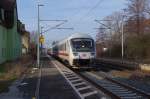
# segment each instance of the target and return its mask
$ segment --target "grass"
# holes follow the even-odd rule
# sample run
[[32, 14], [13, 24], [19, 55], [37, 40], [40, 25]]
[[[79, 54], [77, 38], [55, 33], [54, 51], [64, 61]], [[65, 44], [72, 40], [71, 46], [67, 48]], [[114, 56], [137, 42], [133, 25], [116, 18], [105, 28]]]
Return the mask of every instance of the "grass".
[[17, 79], [17, 76], [12, 74], [9, 74], [7, 71], [8, 66], [5, 65], [7, 64], [1, 64], [0, 67], [0, 93], [5, 92], [7, 92], [9, 89], [9, 85], [10, 87], [11, 83]]
[[5, 92], [7, 92], [9, 88], [9, 87], [12, 83], [13, 82], [20, 77], [21, 77], [21, 75], [25, 73], [28, 68], [28, 66], [24, 66], [24, 64], [31, 62], [33, 60], [29, 57], [24, 57], [21, 59], [16, 61], [4, 63], [5, 64], [0, 64], [0, 93]]
[[132, 74], [131, 71], [125, 70], [127, 71], [112, 71], [111, 74], [112, 75], [115, 77], [116, 77], [129, 78], [131, 75]]

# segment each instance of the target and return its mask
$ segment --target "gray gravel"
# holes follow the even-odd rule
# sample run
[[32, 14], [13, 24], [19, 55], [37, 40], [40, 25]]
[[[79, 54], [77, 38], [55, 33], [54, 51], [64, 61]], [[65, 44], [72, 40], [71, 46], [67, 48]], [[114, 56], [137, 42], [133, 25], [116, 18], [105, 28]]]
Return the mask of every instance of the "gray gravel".
[[142, 81], [137, 80], [133, 80], [122, 78], [115, 78], [113, 79], [118, 80], [131, 86], [133, 86], [141, 90], [142, 90], [147, 93], [150, 93], [150, 84], [147, 83]]

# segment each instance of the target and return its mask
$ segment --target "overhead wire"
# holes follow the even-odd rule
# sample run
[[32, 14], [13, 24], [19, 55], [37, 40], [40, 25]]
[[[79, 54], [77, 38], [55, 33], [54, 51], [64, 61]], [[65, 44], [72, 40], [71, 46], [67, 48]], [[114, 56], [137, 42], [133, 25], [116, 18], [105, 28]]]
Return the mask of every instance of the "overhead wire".
[[83, 20], [88, 17], [89, 17], [89, 14], [94, 10], [101, 4], [103, 4], [101, 3], [105, 0], [99, 0], [88, 12], [79, 19], [80, 20], [78, 21]]
[[90, 13], [94, 11], [92, 10], [95, 10], [99, 5], [100, 7], [100, 3], [101, 5], [104, 0], [99, 0], [95, 5], [91, 7], [92, 8], [88, 10], [87, 13], [80, 17], [73, 25], [73, 26], [77, 26], [80, 22], [88, 18]]
[[102, 4], [103, 0], [99, 0], [95, 5], [95, 6], [92, 7], [83, 17], [83, 18], [86, 17], [94, 10], [101, 4]]
[[[89, 10], [88, 11], [85, 15], [81, 16], [75, 23], [75, 24], [72, 25], [74, 26], [78, 24], [78, 22], [79, 22], [84, 19], [86, 18], [84, 17], [86, 17], [95, 9], [105, 0], [100, 0]], [[77, 10], [79, 11], [72, 16], [74, 16], [79, 15], [77, 14], [81, 13], [81, 9], [79, 10]], [[73, 18], [72, 17], [68, 20], [72, 20]]]

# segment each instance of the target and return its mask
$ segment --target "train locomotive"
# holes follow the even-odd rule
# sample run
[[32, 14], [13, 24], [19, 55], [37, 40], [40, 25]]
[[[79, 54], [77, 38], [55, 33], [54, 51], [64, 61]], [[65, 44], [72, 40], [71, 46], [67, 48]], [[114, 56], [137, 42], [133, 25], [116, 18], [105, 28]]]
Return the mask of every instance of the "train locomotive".
[[60, 58], [62, 60], [67, 63], [74, 68], [85, 68], [90, 67], [90, 64], [93, 63], [96, 56], [96, 52], [94, 39], [90, 36], [87, 34], [82, 34], [76, 33], [65, 39], [56, 43], [52, 46], [51, 52], [52, 56]]

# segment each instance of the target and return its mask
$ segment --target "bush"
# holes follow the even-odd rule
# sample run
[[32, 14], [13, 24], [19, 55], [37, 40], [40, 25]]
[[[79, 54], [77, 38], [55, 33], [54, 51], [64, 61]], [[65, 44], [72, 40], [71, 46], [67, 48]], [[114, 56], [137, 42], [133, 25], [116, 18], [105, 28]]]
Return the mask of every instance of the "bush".
[[139, 59], [143, 61], [144, 60], [148, 58], [150, 58], [150, 34], [144, 34], [146, 35], [132, 37], [128, 37], [126, 44], [126, 50], [125, 48], [127, 58], [131, 58], [135, 60], [138, 60]]
[[121, 48], [122, 48], [120, 44], [114, 44], [111, 49], [111, 57], [116, 57], [117, 58], [121, 57]]
[[[143, 34], [139, 36], [131, 35], [127, 37], [126, 36], [124, 47], [124, 57], [125, 59], [134, 61], [141, 62], [150, 63], [150, 33], [145, 34], [147, 33]], [[119, 43], [112, 43], [114, 44], [110, 47], [112, 48], [107, 51], [108, 52], [102, 53], [104, 57], [120, 58], [121, 58], [121, 44]]]

